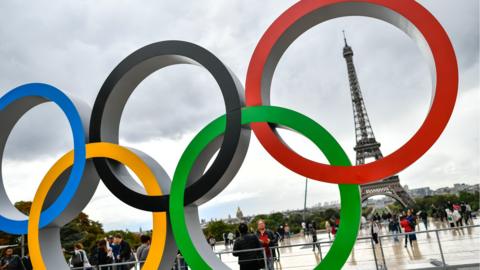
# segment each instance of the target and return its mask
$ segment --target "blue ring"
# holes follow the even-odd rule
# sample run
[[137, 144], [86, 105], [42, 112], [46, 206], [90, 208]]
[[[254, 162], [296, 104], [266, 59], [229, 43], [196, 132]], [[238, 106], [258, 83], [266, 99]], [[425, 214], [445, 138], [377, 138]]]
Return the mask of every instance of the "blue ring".
[[[79, 186], [82, 177], [86, 162], [86, 149], [85, 134], [82, 122], [79, 114], [73, 102], [62, 92], [58, 89], [50, 85], [41, 83], [31, 83], [17, 87], [10, 91], [0, 98], [0, 112], [13, 102], [20, 99], [31, 96], [37, 96], [53, 102], [61, 108], [68, 120], [73, 134], [74, 148], [74, 163], [67, 182], [61, 193], [55, 201], [46, 209], [41, 213], [40, 222], [40, 228], [44, 228], [60, 216], [67, 207], [73, 198]], [[0, 230], [12, 234], [27, 234], [28, 230], [28, 219], [22, 220], [13, 220], [6, 217], [0, 213]]]

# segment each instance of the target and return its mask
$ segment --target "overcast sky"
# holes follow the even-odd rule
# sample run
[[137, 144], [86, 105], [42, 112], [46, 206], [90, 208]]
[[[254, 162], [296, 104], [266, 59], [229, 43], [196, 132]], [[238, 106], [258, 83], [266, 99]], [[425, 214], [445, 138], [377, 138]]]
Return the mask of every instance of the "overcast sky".
[[[129, 54], [141, 47], [154, 42], [172, 39], [191, 41], [215, 53], [244, 83], [250, 57], [261, 35], [274, 20], [295, 1], [255, 0], [205, 1], [126, 1], [59, 1], [52, 1], [0, 1], [0, 95], [19, 85], [30, 82], [46, 82], [92, 105], [102, 83], [115, 66]], [[354, 59], [361, 87], [374, 132], [385, 156], [401, 146], [417, 131], [429, 110], [432, 88], [427, 62], [412, 40], [402, 32], [389, 24], [369, 18], [348, 17], [329, 21], [313, 28], [297, 39], [285, 53], [276, 70], [272, 85], [272, 104], [297, 110], [316, 120], [331, 132], [355, 162], [353, 117], [345, 61], [342, 55], [344, 29], [355, 54]], [[422, 0], [422, 4], [435, 15], [449, 34], [457, 55], [460, 74], [460, 85], [457, 103], [451, 120], [442, 136], [427, 154], [414, 164], [400, 173], [401, 183], [414, 188], [427, 186], [438, 188], [460, 182], [472, 184], [480, 182], [479, 107], [479, 2], [475, 0]], [[122, 118], [120, 135], [122, 145], [138, 148], [151, 155], [172, 175], [181, 153], [196, 133], [214, 118], [224, 113], [220, 91], [209, 73], [196, 66], [182, 65], [167, 68], [155, 73], [141, 83], [128, 102]], [[4, 184], [12, 201], [31, 200], [41, 179], [56, 159], [72, 147], [71, 135], [67, 120], [55, 105], [45, 104], [33, 109], [21, 119], [9, 138], [2, 165]], [[233, 216], [238, 204], [246, 214], [265, 213], [285, 209], [297, 209], [303, 207], [304, 178], [286, 169], [269, 156], [253, 136], [245, 162], [238, 175], [220, 195], [201, 207], [201, 217], [206, 219]], [[128, 228], [134, 230], [151, 228], [151, 214], [133, 209], [119, 201], [101, 183], [94, 197], [85, 210], [93, 219], [101, 221], [107, 230]], [[337, 185], [309, 181], [308, 205], [337, 200], [339, 195]], [[323, 155], [305, 139], [290, 132], [281, 132], [292, 148], [310, 158], [324, 162]]]

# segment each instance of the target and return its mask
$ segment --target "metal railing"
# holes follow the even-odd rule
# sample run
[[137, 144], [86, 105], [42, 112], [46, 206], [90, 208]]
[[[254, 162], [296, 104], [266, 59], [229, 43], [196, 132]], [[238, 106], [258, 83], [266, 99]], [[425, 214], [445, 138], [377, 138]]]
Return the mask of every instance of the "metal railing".
[[221, 261], [222, 259], [222, 254], [231, 254], [236, 253], [235, 254], [251, 252], [257, 252], [261, 251], [262, 253], [262, 258], [260, 258], [253, 260], [244, 260], [242, 261], [238, 260], [238, 262], [254, 261], [263, 260], [263, 263], [266, 269], [268, 264], [267, 257], [267, 255], [265, 249], [263, 248], [257, 248], [253, 249], [248, 249], [240, 250], [232, 251], [234, 250], [215, 252], [219, 257]]
[[[442, 243], [440, 232], [451, 232], [456, 235], [465, 235], [466, 230], [468, 235], [474, 236], [467, 239], [480, 239], [480, 233], [476, 236], [472, 233], [472, 229], [480, 227], [480, 225], [468, 225], [464, 226], [430, 230], [407, 232], [409, 233], [399, 233], [395, 235], [390, 234], [386, 235], [379, 235], [378, 237], [381, 254], [381, 261], [382, 269], [389, 269], [389, 264], [388, 264], [390, 256], [385, 256], [385, 242], [391, 240], [395, 237], [403, 238], [401, 237], [410, 238], [413, 234], [416, 237], [420, 235], [425, 235], [425, 239], [415, 241], [414, 245], [410, 240], [410, 247], [412, 247], [413, 255], [415, 257], [414, 253], [420, 250], [418, 246], [422, 244], [426, 245], [435, 246], [438, 248], [438, 253], [422, 254], [422, 257], [427, 256], [439, 256], [440, 260], [434, 259], [430, 262], [436, 267], [426, 267], [421, 269], [451, 269], [451, 267], [456, 265], [449, 265], [446, 256], [452, 253], [457, 255], [467, 252], [474, 253], [472, 257], [477, 262], [466, 262], [465, 266], [473, 265], [480, 266], [478, 261], [480, 252], [480, 247], [473, 245], [467, 248], [459, 246], [460, 242], [466, 238], [458, 238], [451, 240], [444, 240]], [[445, 250], [445, 243], [453, 241], [456, 243], [458, 248], [448, 251]], [[430, 234], [434, 234], [434, 240], [433, 242]], [[387, 247], [394, 247], [393, 244]], [[407, 245], [405, 241], [405, 245]]]
[[130, 266], [130, 268], [126, 268], [126, 269], [131, 270], [140, 270], [141, 268], [141, 264], [145, 262], [143, 261], [132, 261], [128, 262], [122, 262], [107, 264], [95, 266], [87, 267], [72, 267], [71, 270], [108, 270], [106, 269], [116, 270], [122, 267], [123, 266]]
[[[394, 249], [402, 246], [401, 240], [397, 241], [393, 240], [396, 238], [408, 237], [413, 234], [418, 235], [425, 235], [426, 239], [419, 239], [414, 245], [424, 245], [436, 246], [438, 249], [438, 253], [426, 254], [422, 256], [431, 256], [435, 255], [439, 256], [439, 260], [434, 262], [429, 266], [425, 265], [416, 269], [428, 270], [432, 269], [457, 269], [460, 265], [459, 263], [453, 264], [449, 264], [449, 260], [447, 255], [456, 254], [463, 252], [477, 252], [477, 257], [473, 257], [476, 262], [467, 262], [461, 263], [461, 267], [480, 267], [478, 255], [480, 254], [480, 247], [471, 245], [468, 251], [461, 247], [455, 250], [448, 246], [446, 251], [446, 242], [458, 243], [457, 241], [461, 241], [466, 239], [458, 237], [452, 240], [444, 240], [442, 243], [442, 237], [441, 233], [451, 232], [460, 236], [465, 235], [466, 230], [468, 235], [476, 236], [468, 239], [480, 239], [480, 232], [477, 236], [468, 231], [476, 228], [480, 228], [480, 225], [469, 225], [467, 226], [418, 231], [407, 233], [390, 234], [378, 235], [378, 244], [376, 244], [371, 236], [358, 237], [351, 256], [356, 252], [363, 250], [370, 250], [371, 258], [367, 258], [364, 252], [361, 259], [356, 262], [372, 266], [366, 267], [378, 270], [385, 270], [389, 269], [391, 263], [398, 264], [394, 257], [385, 252], [390, 248]], [[297, 244], [284, 244], [270, 248], [272, 254], [277, 253], [276, 261], [280, 264], [280, 253], [286, 259], [297, 256], [304, 256], [305, 254], [295, 254], [291, 255], [278, 251], [285, 249], [302, 247], [313, 248], [317, 248], [318, 252], [318, 262], [323, 260], [323, 254], [327, 253], [333, 242], [332, 240]], [[267, 269], [267, 256], [264, 248], [255, 248], [257, 249], [240, 250], [236, 251], [230, 250], [215, 252], [221, 261], [227, 264], [239, 263], [237, 259], [221, 255], [236, 253], [261, 251], [263, 256], [263, 263]], [[142, 262], [134, 262], [116, 263], [97, 267], [93, 266], [88, 269], [103, 270], [116, 270], [118, 266], [131, 265], [131, 269], [140, 270], [140, 266]], [[177, 256], [176, 269], [189, 269], [188, 266], [184, 266], [183, 259], [181, 256]], [[78, 268], [71, 268], [77, 270], [86, 269], [82, 267]], [[472, 248], [478, 248], [473, 251]], [[306, 267], [304, 265], [297, 267]], [[434, 234], [433, 238], [430, 234]], [[391, 244], [392, 240], [395, 243]], [[287, 270], [287, 267], [282, 268]]]

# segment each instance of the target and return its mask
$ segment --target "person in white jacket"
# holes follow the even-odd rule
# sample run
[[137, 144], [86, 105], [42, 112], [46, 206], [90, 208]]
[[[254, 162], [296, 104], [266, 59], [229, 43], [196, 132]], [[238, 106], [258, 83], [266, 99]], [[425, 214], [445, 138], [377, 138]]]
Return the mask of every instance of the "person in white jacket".
[[455, 227], [455, 223], [453, 215], [453, 212], [448, 208], [445, 209], [446, 215], [446, 216], [448, 223], [449, 223], [451, 228]]

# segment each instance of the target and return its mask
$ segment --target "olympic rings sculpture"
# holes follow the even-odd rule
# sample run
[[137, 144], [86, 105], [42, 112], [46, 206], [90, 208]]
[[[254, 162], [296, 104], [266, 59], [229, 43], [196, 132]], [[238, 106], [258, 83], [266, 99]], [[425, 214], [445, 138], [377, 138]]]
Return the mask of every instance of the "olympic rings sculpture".
[[[171, 269], [178, 248], [192, 269], [229, 269], [212, 252], [205, 241], [199, 222], [198, 207], [220, 193], [233, 179], [245, 157], [249, 144], [251, 129], [264, 147], [276, 160], [291, 170], [311, 179], [340, 184], [342, 226], [328, 254], [315, 269], [341, 269], [355, 244], [361, 215], [359, 184], [371, 182], [390, 176], [406, 168], [423, 155], [439, 137], [449, 120], [455, 104], [458, 85], [458, 70], [454, 50], [446, 33], [435, 17], [414, 0], [395, 1], [383, 0], [304, 0], [295, 4], [274, 21], [261, 38], [252, 56], [246, 78], [246, 100], [242, 85], [233, 73], [214, 55], [202, 47], [183, 41], [163, 41], [141, 48], [123, 60], [110, 74], [101, 88], [92, 110], [83, 102], [69, 97], [53, 86], [37, 83], [22, 85], [10, 91], [0, 98], [0, 150], [2, 154], [8, 137], [20, 117], [34, 107], [45, 102], [53, 102], [61, 108], [68, 120], [72, 129], [74, 148], [54, 164], [43, 179], [35, 195], [29, 218], [22, 215], [9, 201], [1, 177], [0, 194], [0, 230], [13, 234], [28, 234], [30, 255], [35, 269], [69, 269], [65, 262], [60, 243], [59, 229], [79, 214], [92, 197], [100, 179], [115, 196], [132, 207], [153, 213], [153, 230], [151, 250], [143, 269]], [[430, 110], [422, 126], [404, 146], [385, 158], [365, 165], [352, 166], [341, 146], [323, 127], [306, 116], [285, 108], [269, 106], [270, 83], [279, 59], [291, 43], [306, 30], [325, 21], [338, 17], [355, 15], [373, 17], [390, 23], [402, 30], [417, 42], [430, 64], [433, 84], [433, 97]], [[118, 145], [119, 123], [124, 106], [137, 85], [152, 73], [166, 66], [186, 63], [202, 66], [212, 74], [220, 88], [225, 104], [226, 114], [214, 120], [198, 133], [181, 156], [172, 181], [162, 167], [145, 153]], [[331, 165], [321, 164], [298, 155], [280, 140], [274, 129], [285, 127], [291, 129], [310, 139], [324, 153]], [[137, 184], [124, 167], [129, 167], [141, 180], [143, 187]], [[218, 155], [208, 169], [207, 164], [218, 150]]]

